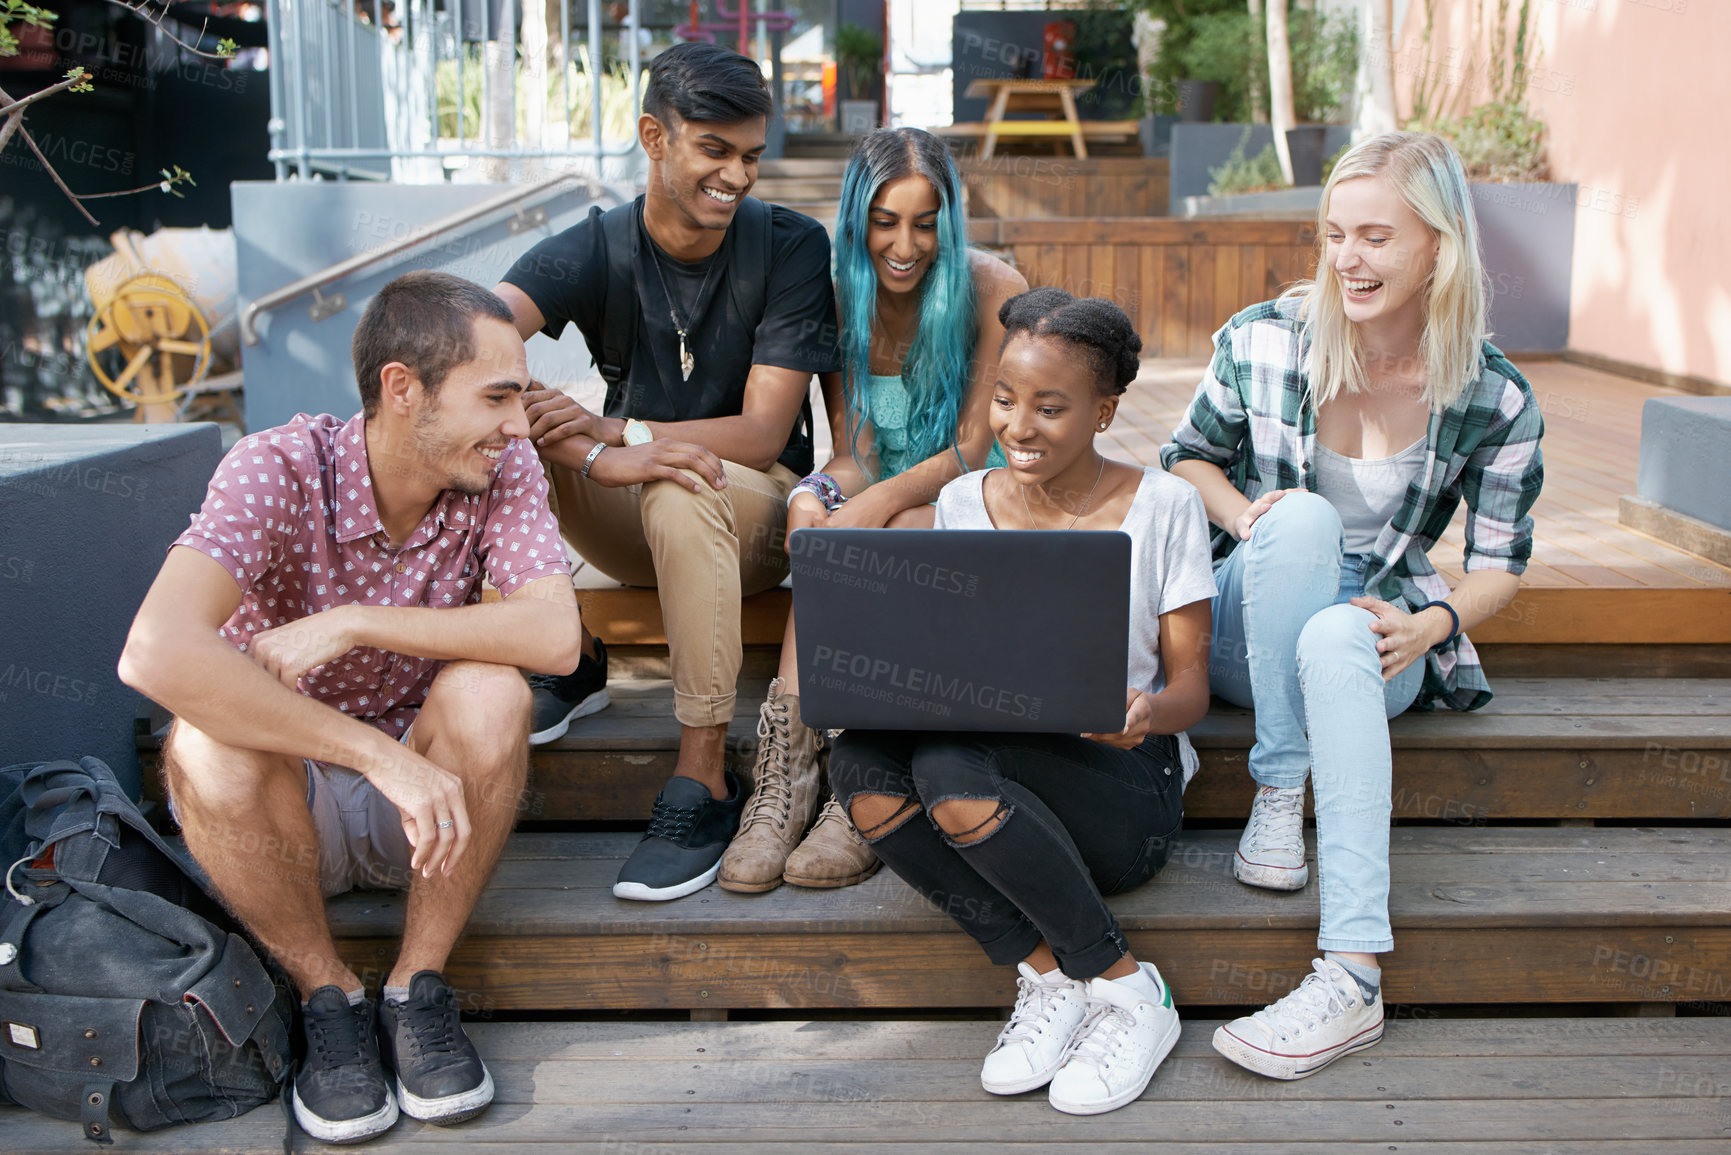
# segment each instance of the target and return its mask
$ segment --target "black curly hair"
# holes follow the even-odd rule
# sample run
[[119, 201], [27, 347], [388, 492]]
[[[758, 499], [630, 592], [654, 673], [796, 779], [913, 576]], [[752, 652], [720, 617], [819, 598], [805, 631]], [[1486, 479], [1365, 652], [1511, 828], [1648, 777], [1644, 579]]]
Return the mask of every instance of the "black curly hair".
[[1006, 332], [999, 353], [1017, 333], [1061, 339], [1079, 348], [1085, 355], [1101, 396], [1121, 395], [1137, 374], [1142, 342], [1128, 316], [1112, 301], [1101, 298], [1079, 299], [1057, 287], [1039, 287], [1006, 299], [997, 315]]

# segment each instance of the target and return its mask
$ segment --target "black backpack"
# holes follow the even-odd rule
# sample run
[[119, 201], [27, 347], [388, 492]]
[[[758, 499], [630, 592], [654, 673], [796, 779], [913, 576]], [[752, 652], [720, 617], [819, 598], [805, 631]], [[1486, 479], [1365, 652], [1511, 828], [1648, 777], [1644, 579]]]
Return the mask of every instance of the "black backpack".
[[104, 762], [87, 758], [0, 768], [0, 843], [7, 893], [0, 921], [0, 1097], [41, 1113], [82, 1123], [86, 1137], [106, 1145], [117, 1122], [144, 1132], [178, 1123], [232, 1118], [276, 1097], [291, 1071], [290, 1028], [293, 1000], [202, 886], [195, 868], [150, 828]]

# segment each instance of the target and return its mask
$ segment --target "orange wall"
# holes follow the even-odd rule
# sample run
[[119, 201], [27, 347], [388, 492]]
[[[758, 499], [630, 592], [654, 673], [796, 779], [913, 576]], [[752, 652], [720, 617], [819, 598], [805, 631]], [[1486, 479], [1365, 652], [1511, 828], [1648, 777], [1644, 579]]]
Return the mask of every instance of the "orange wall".
[[[1534, 0], [1531, 9], [1542, 55], [1529, 87], [1529, 104], [1549, 128], [1551, 179], [1579, 184], [1571, 291], [1570, 348], [1731, 385], [1731, 120], [1731, 0]], [[1444, 58], [1449, 47], [1473, 44], [1474, 14], [1487, 21], [1495, 14], [1495, 0], [1430, 0], [1435, 16], [1431, 58]], [[1421, 0], [1413, 0], [1400, 27], [1396, 70], [1402, 117], [1410, 113], [1414, 68], [1423, 55]]]

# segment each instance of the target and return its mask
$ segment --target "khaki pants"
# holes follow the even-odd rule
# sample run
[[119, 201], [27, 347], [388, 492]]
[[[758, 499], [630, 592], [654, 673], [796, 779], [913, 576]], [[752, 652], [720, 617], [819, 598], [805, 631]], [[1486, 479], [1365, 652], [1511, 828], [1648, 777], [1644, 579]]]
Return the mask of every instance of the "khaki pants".
[[728, 487], [716, 492], [704, 481], [700, 494], [668, 480], [611, 489], [562, 467], [548, 466], [556, 513], [564, 536], [589, 564], [623, 584], [658, 589], [675, 691], [675, 713], [680, 724], [702, 727], [731, 722], [742, 655], [741, 597], [777, 586], [790, 572], [785, 547], [787, 497], [799, 478], [779, 462], [766, 473], [724, 461]]

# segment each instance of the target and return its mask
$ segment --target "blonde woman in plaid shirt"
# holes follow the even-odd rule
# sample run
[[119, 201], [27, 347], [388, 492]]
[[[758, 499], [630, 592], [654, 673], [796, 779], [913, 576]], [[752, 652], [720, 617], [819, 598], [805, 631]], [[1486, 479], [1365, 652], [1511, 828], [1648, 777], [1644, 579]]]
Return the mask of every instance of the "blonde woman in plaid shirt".
[[[1341, 157], [1324, 191], [1318, 222], [1325, 240], [1315, 279], [1236, 315], [1215, 335], [1215, 358], [1161, 460], [1170, 471], [1197, 486], [1213, 526], [1216, 582], [1210, 679], [1215, 694], [1256, 710], [1256, 740], [1248, 764], [1259, 789], [1233, 865], [1236, 878], [1250, 885], [1296, 891], [1308, 882], [1302, 835], [1303, 788], [1308, 773], [1316, 799], [1322, 957], [1300, 986], [1267, 1008], [1218, 1029], [1213, 1045], [1240, 1066], [1276, 1078], [1297, 1079], [1381, 1039], [1383, 1019], [1377, 955], [1394, 947], [1387, 911], [1391, 760], [1387, 720], [1415, 704], [1477, 709], [1492, 696], [1475, 652], [1463, 635], [1513, 598], [1533, 545], [1530, 509], [1542, 483], [1541, 416], [1525, 379], [1485, 338], [1487, 305], [1475, 218], [1460, 158], [1435, 136], [1397, 132], [1367, 139]], [[1468, 507], [1464, 579], [1452, 592], [1426, 557], [1464, 497]]]

